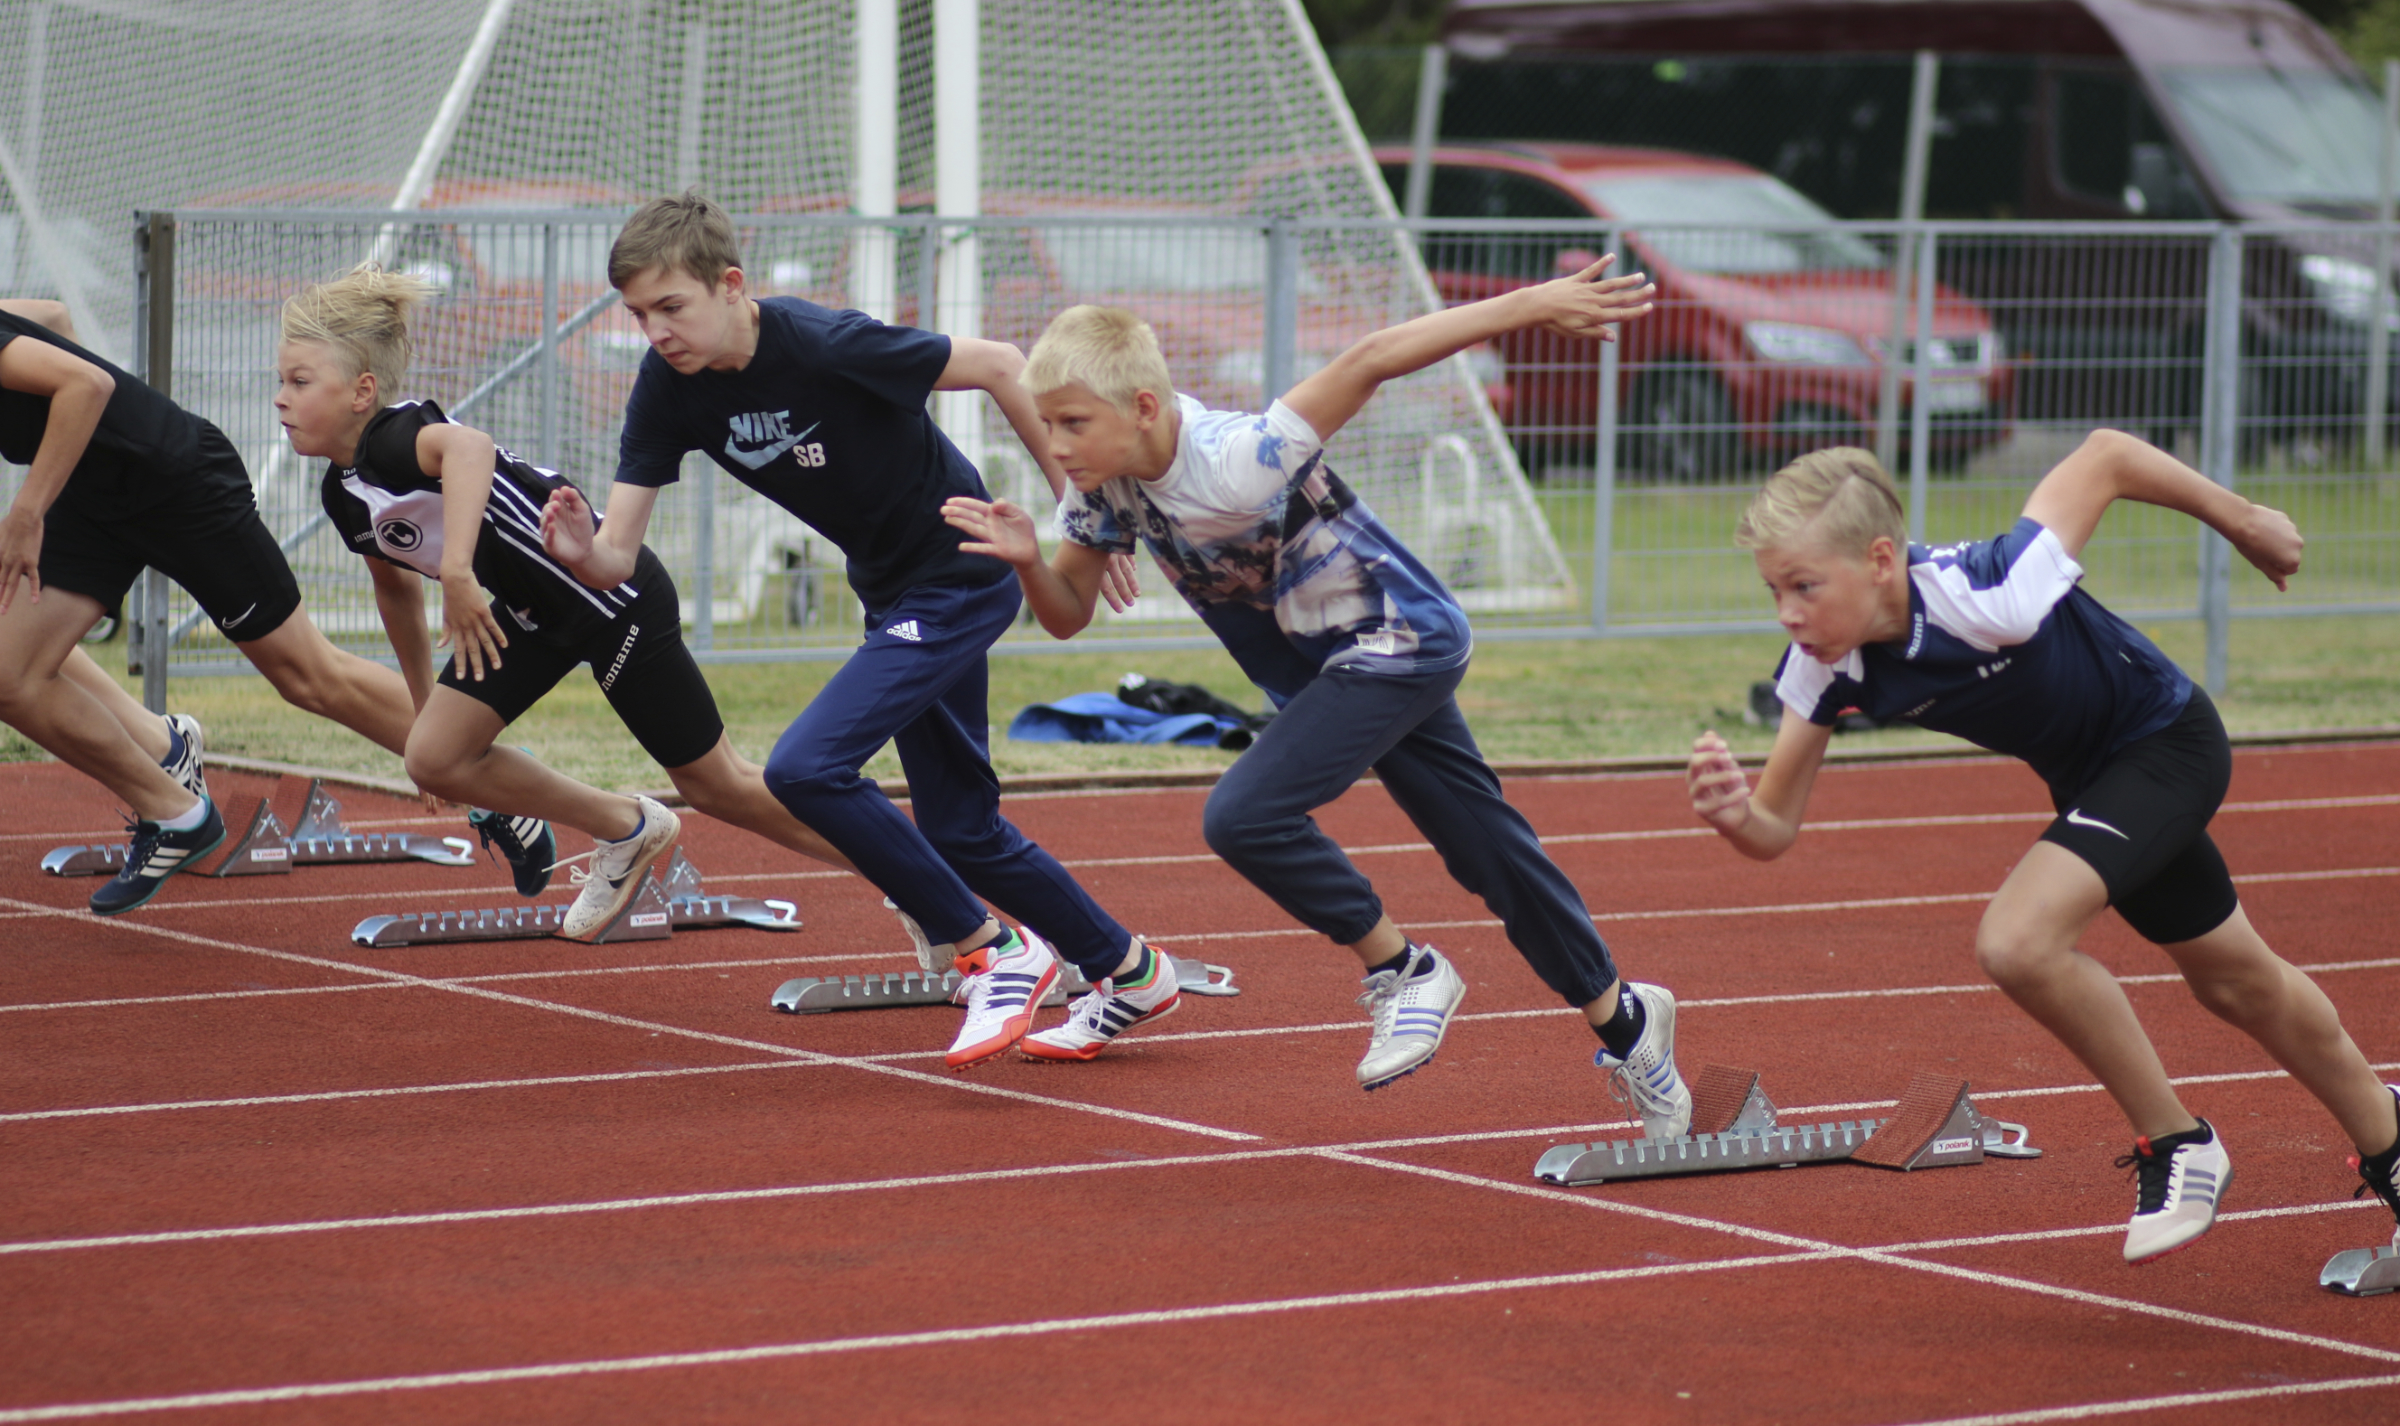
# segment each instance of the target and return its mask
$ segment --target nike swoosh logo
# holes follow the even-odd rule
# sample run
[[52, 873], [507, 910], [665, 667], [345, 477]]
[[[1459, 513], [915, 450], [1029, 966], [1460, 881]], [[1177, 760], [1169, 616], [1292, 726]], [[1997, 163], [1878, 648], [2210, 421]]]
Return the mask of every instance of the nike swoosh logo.
[[2083, 816], [2077, 809], [2071, 809], [2064, 814], [2066, 821], [2074, 825], [2090, 827], [2106, 831], [2125, 840], [2130, 840], [2123, 832], [2104, 822]]
[[255, 602], [240, 614], [226, 619], [218, 620], [222, 629], [229, 631], [243, 623], [258, 606]]
[[821, 420], [796, 434], [787, 436], [765, 447], [755, 450], [744, 450], [739, 447], [738, 438], [729, 436], [725, 449], [728, 457], [742, 464], [745, 468], [757, 470], [776, 459], [796, 446], [822, 424]]

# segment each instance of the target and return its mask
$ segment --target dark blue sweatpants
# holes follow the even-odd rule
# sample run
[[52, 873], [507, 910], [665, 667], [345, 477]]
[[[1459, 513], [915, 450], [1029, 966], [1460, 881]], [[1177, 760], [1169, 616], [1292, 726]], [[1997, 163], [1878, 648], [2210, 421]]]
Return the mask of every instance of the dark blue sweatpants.
[[1337, 798], [1372, 767], [1395, 802], [1440, 854], [1452, 879], [1478, 896], [1500, 919], [1510, 940], [1545, 983], [1575, 1007], [1595, 1001], [1617, 978], [1617, 971], [1577, 889], [1549, 858], [1527, 820], [1504, 800], [1498, 779], [1480, 755], [1454, 696], [1464, 665], [1438, 673], [1393, 674], [1336, 667], [1306, 681], [1218, 783], [1205, 806], [1204, 833], [1211, 849], [1300, 922], [1344, 946], [1364, 939], [1385, 910], [1370, 882], [1308, 814]]
[[[957, 941], [982, 925], [988, 915], [979, 896], [1042, 936], [1094, 981], [1115, 972], [1132, 939], [1053, 858], [999, 815], [999, 783], [988, 762], [987, 649], [1013, 622], [1023, 597], [1013, 577], [978, 589], [927, 587], [910, 590], [888, 609], [869, 612], [866, 640], [780, 738], [765, 767], [766, 785], [794, 816], [824, 836], [938, 943]], [[858, 770], [888, 740], [893, 742], [909, 785], [914, 823]]]

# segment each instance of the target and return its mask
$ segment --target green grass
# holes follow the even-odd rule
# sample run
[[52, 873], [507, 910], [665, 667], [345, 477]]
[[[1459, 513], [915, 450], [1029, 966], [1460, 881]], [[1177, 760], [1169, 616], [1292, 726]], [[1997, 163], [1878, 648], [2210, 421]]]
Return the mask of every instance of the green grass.
[[[1738, 724], [1748, 683], [1769, 674], [1782, 643], [1771, 634], [1484, 643], [1461, 694], [1463, 706], [1488, 756], [1501, 761], [1680, 755], [1702, 728], [1719, 727], [1742, 749], [1764, 750], [1767, 734]], [[2232, 729], [2258, 732], [2400, 724], [2400, 616], [2237, 621], [2231, 633], [2231, 687], [2220, 705]], [[1222, 652], [1062, 652], [991, 659], [995, 765], [1005, 774], [1223, 767], [1232, 755], [1204, 749], [1010, 742], [1003, 733], [1008, 721], [1024, 704], [1111, 686], [1126, 670], [1206, 686], [1246, 706], [1259, 701]], [[171, 705], [204, 719], [213, 751], [397, 777], [399, 761], [344, 730], [286, 708], [261, 678], [245, 677], [180, 679], [171, 686]], [[665, 781], [625, 734], [590, 681], [579, 672], [512, 729], [509, 737], [564, 772], [601, 786], [655, 788]], [[761, 759], [787, 722], [834, 673], [833, 663], [714, 666], [707, 670], [737, 749]], [[2197, 674], [2203, 657], [2201, 625], [2181, 621], [2145, 627], [2169, 654]], [[1943, 744], [1951, 740], [1911, 728], [1843, 737], [1841, 747]], [[39, 757], [39, 751], [11, 732], [0, 744], [0, 760]], [[122, 673], [122, 642], [94, 649], [104, 666]], [[868, 768], [877, 777], [897, 777], [897, 763], [887, 748]]]

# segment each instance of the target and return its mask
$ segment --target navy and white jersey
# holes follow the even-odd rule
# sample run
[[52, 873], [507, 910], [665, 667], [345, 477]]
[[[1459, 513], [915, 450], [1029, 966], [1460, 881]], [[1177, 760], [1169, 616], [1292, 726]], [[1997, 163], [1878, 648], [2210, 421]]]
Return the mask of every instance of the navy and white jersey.
[[[1305, 419], [1278, 400], [1264, 415], [1209, 410], [1191, 397], [1177, 396], [1180, 425], [1175, 460], [1155, 481], [1119, 476], [1089, 493], [1070, 490], [1058, 508], [1062, 539], [1111, 554], [1131, 552], [1137, 539], [1149, 549], [1188, 603], [1207, 620], [1253, 680], [1274, 691], [1263, 670], [1283, 664], [1281, 650], [1251, 647], [1262, 640], [1287, 641], [1316, 669], [1344, 666], [1400, 672], [1431, 672], [1456, 667], [1471, 655], [1473, 638], [1465, 615], [1442, 584], [1322, 463], [1323, 441]], [[1220, 617], [1234, 608], [1273, 614], [1272, 621]]]
[[1937, 548], [1909, 546], [1911, 605], [1908, 635], [1898, 642], [1868, 645], [1829, 666], [1789, 648], [1777, 672], [1782, 702], [1819, 725], [1830, 725], [1844, 708], [1857, 707], [1878, 720], [1906, 720], [2027, 761], [2059, 797], [2072, 798], [2117, 750], [2168, 725], [2185, 707], [2193, 687], [2188, 677], [2150, 641], [2077, 586], [2084, 572], [2053, 533], [2031, 518], [2020, 518], [2011, 530], [1991, 540]]
[[[634, 580], [607, 590], [589, 588], [544, 549], [539, 531], [540, 511], [551, 493], [572, 483], [500, 448], [473, 563], [475, 576], [520, 627], [559, 645], [574, 644], [596, 629], [612, 624], [633, 600], [652, 560], [639, 563]], [[321, 483], [321, 501], [332, 523], [352, 550], [439, 580], [444, 539], [442, 482], [423, 473], [416, 440], [424, 428], [449, 422], [445, 414], [431, 401], [410, 401], [387, 407], [370, 419], [348, 469], [329, 462]]]
[[887, 608], [910, 588], [924, 586], [982, 587], [1008, 577], [1010, 567], [994, 557], [961, 553], [961, 536], [939, 514], [944, 500], [955, 495], [990, 498], [977, 470], [935, 425], [926, 404], [951, 355], [951, 338], [788, 297], [760, 299], [758, 346], [741, 370], [678, 373], [653, 351], [645, 356], [627, 405], [617, 482], [654, 488], [675, 482], [684, 453], [699, 450], [738, 480], [797, 516], [845, 552], [851, 584], [870, 613]]

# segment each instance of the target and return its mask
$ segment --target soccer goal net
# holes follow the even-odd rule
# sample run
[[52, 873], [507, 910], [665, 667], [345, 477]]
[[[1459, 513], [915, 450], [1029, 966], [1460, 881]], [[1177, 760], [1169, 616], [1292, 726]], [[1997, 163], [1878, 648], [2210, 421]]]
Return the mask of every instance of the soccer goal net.
[[[1131, 306], [1158, 328], [1182, 388], [1212, 405], [1250, 408], [1373, 328], [1431, 309], [1438, 300], [1295, 0], [423, 0], [333, 5], [282, 0], [0, 0], [0, 48], [20, 57], [17, 82], [0, 90], [0, 277], [7, 294], [64, 299], [90, 345], [129, 365], [136, 351], [133, 216], [140, 209], [187, 213], [177, 244], [176, 394], [238, 438], [279, 536], [304, 528], [313, 484], [278, 445], [268, 401], [276, 303], [370, 253], [426, 272], [443, 288], [421, 392], [451, 402], [480, 391], [475, 421], [588, 484], [604, 484], [638, 335], [606, 302], [604, 258], [615, 220], [640, 199], [696, 182], [742, 217], [752, 284], [953, 332], [1029, 343], [1056, 310], [1079, 300]], [[1393, 384], [1332, 446], [1332, 465], [1480, 612], [1555, 610], [1574, 603], [1574, 580], [1469, 364], [1461, 359]], [[718, 647], [839, 637], [838, 576], [794, 599], [784, 575], [826, 553], [744, 490], [695, 469], [657, 528], [688, 597], [697, 560]], [[981, 399], [940, 401], [936, 415], [1005, 494], [1036, 496], [1036, 475], [1004, 421]], [[310, 590], [323, 613], [361, 597]], [[1135, 618], [1175, 615], [1155, 598]], [[323, 578], [357, 583], [334, 559]]]

